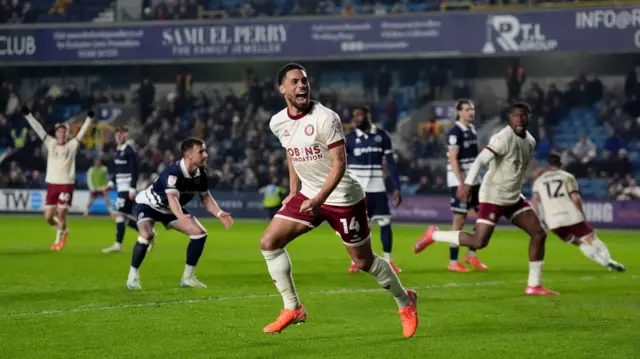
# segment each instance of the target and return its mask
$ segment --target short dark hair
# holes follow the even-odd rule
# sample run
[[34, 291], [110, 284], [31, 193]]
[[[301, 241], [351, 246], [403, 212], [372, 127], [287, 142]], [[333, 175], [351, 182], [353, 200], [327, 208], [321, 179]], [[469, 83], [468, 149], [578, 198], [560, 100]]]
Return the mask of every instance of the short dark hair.
[[532, 115], [532, 111], [530, 105], [527, 103], [523, 101], [518, 101], [514, 103], [513, 103], [510, 109], [510, 110], [519, 109], [523, 110], [528, 116], [531, 116]]
[[300, 70], [306, 72], [306, 69], [301, 65], [297, 63], [288, 63], [280, 69], [277, 76], [277, 80], [279, 85], [282, 85], [282, 83], [288, 72], [294, 70]]
[[546, 161], [549, 166], [557, 167], [561, 167], [562, 164], [560, 155], [559, 155], [556, 153], [550, 153], [547, 157]]
[[184, 154], [188, 152], [194, 148], [192, 147], [199, 146], [204, 146], [204, 141], [198, 138], [192, 137], [183, 141], [181, 145], [181, 152]]
[[469, 99], [459, 99], [456, 104], [456, 110], [459, 111], [461, 110], [463, 105], [473, 105], [473, 102]]
[[358, 105], [353, 107], [352, 111], [360, 110], [366, 115], [368, 115], [370, 112], [370, 110], [368, 106], [364, 105]]

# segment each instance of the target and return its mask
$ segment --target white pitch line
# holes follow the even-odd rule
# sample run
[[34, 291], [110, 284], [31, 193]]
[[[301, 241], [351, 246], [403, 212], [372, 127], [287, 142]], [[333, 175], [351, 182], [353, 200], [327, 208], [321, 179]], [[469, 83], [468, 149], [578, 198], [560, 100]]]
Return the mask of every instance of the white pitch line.
[[[279, 297], [281, 294], [256, 294], [254, 295], [234, 296], [212, 297], [170, 301], [148, 302], [144, 303], [94, 307], [84, 307], [68, 309], [55, 309], [40, 311], [28, 312], [8, 313], [0, 314], [0, 318], [36, 316], [55, 314], [61, 314], [112, 310], [134, 308], [163, 306], [165, 305], [188, 304], [223, 301], [238, 300], [267, 299], [265, 298]], [[495, 286], [507, 284], [523, 284], [523, 280], [510, 282], [504, 281], [468, 282], [457, 282], [411, 287], [413, 289], [442, 289], [454, 287], [475, 287]], [[316, 295], [349, 294], [384, 292], [384, 290], [379, 288], [373, 289], [345, 289], [315, 291], [304, 294], [301, 296]], [[612, 280], [619, 279], [614, 276], [604, 278], [590, 277], [578, 277], [577, 280], [584, 281], [590, 281], [603, 279]], [[640, 276], [632, 275], [629, 279], [638, 279]]]

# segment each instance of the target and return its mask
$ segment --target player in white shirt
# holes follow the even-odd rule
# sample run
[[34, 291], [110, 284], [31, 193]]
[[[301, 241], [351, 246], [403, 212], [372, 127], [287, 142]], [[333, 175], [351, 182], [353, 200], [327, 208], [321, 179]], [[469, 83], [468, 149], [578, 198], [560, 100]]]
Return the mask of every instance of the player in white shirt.
[[60, 250], [65, 246], [68, 233], [66, 219], [70, 207], [72, 203], [76, 172], [75, 163], [77, 151], [80, 147], [80, 143], [92, 122], [93, 112], [89, 111], [85, 120], [76, 137], [69, 139], [70, 128], [65, 124], [55, 124], [55, 138], [48, 135], [40, 123], [30, 112], [28, 108], [23, 107], [23, 114], [31, 127], [42, 141], [48, 152], [46, 176], [47, 190], [44, 214], [45, 219], [56, 231], [56, 241], [51, 245], [51, 250]]
[[545, 172], [537, 178], [533, 185], [532, 203], [534, 210], [537, 210], [547, 227], [562, 240], [578, 246], [587, 257], [612, 271], [625, 272], [625, 266], [612, 259], [607, 247], [598, 237], [596, 232], [586, 220], [584, 213], [578, 184], [574, 176], [567, 172], [561, 170], [562, 163], [559, 155], [552, 153], [547, 158], [547, 167]]
[[260, 240], [260, 248], [266, 260], [269, 272], [284, 301], [284, 308], [276, 320], [264, 328], [265, 333], [280, 332], [290, 325], [306, 321], [307, 314], [297, 295], [291, 272], [291, 262], [285, 246], [298, 237], [327, 221], [341, 238], [350, 256], [362, 271], [372, 274], [383, 288], [392, 294], [398, 304], [405, 337], [411, 337], [415, 333], [418, 323], [415, 291], [404, 288], [388, 262], [373, 253], [370, 242], [370, 232], [365, 195], [363, 189], [353, 174], [346, 169], [345, 139], [343, 126], [337, 114], [319, 103], [310, 100], [310, 88], [306, 71], [301, 65], [292, 63], [284, 66], [278, 74], [279, 89], [288, 107], [272, 117], [270, 124], [271, 130], [286, 150], [289, 171], [290, 193], [283, 202], [283, 206], [273, 219]]
[[557, 295], [558, 293], [544, 288], [541, 283], [541, 275], [545, 250], [546, 233], [542, 227], [539, 218], [521, 193], [522, 183], [528, 166], [532, 159], [536, 144], [534, 138], [526, 131], [531, 115], [531, 110], [528, 104], [520, 101], [511, 106], [509, 117], [509, 125], [491, 137], [488, 145], [478, 156], [469, 170], [463, 184], [458, 187], [458, 198], [465, 203], [468, 201], [471, 187], [481, 168], [490, 165], [489, 170], [484, 177], [480, 188], [478, 217], [474, 234], [457, 231], [440, 231], [434, 225], [416, 242], [416, 247], [424, 248], [436, 242], [441, 242], [478, 249], [486, 247], [492, 235], [496, 222], [503, 216], [530, 235], [529, 257], [530, 263], [528, 284], [525, 290], [525, 295]]

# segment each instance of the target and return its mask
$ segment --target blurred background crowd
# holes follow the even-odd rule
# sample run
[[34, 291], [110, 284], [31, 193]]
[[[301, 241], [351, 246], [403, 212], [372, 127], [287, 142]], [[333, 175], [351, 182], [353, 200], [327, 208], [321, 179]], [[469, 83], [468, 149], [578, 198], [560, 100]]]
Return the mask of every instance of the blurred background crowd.
[[[338, 61], [309, 64], [313, 97], [339, 113], [348, 133], [351, 129], [352, 106], [368, 105], [371, 109], [374, 122], [393, 136], [404, 192], [408, 194], [447, 193], [445, 136], [455, 117], [452, 108], [458, 98], [472, 98], [476, 104], [476, 125], [482, 146], [494, 132], [506, 123], [506, 107], [512, 100], [522, 99], [531, 104], [535, 115], [529, 129], [538, 144], [528, 183], [539, 173], [550, 151], [561, 152], [565, 169], [579, 177], [584, 196], [622, 200], [640, 199], [637, 181], [640, 175], [640, 60], [623, 69], [591, 68], [588, 73], [545, 74], [546, 68], [526, 59], [511, 58], [497, 60], [491, 71], [483, 71], [477, 60]], [[285, 106], [273, 79], [279, 65], [259, 66], [244, 63], [234, 65], [234, 73], [223, 79], [214, 72], [226, 72], [215, 65], [162, 65], [153, 71], [141, 66], [62, 68], [48, 69], [16, 68], [0, 70], [0, 188], [44, 188], [45, 155], [39, 141], [20, 114], [21, 104], [28, 104], [47, 130], [84, 109], [99, 109], [101, 117], [129, 115], [130, 139], [138, 152], [141, 174], [138, 188], [146, 187], [167, 164], [179, 158], [179, 141], [191, 136], [205, 138], [210, 156], [209, 172], [217, 189], [233, 191], [256, 191], [267, 184], [280, 183], [287, 187], [285, 153], [268, 128], [270, 117]], [[143, 19], [164, 21], [181, 19], [274, 16], [387, 14], [392, 12], [441, 10], [446, 7], [463, 10], [499, 2], [428, 1], [234, 0], [151, 0], [137, 4]], [[5, 23], [30, 23], [52, 21], [108, 21], [116, 16], [111, 1], [93, 0], [0, 0], [0, 20]], [[111, 168], [115, 146], [109, 126], [97, 126], [85, 140], [77, 163], [79, 187], [86, 186], [85, 173], [96, 156]]]

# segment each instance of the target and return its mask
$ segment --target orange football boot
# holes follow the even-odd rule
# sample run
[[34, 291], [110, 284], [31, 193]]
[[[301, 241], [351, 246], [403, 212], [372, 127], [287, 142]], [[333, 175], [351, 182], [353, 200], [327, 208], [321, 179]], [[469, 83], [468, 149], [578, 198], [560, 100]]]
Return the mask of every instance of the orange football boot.
[[397, 267], [393, 261], [391, 261], [389, 262], [391, 267], [396, 274], [402, 272], [402, 270], [398, 267]]
[[470, 269], [466, 267], [461, 263], [460, 262], [456, 262], [453, 264], [449, 264], [447, 268], [450, 271], [454, 272], [458, 272], [463, 273], [470, 272]]
[[539, 285], [534, 287], [528, 286], [526, 287], [525, 291], [525, 295], [530, 296], [555, 296], [559, 295], [559, 293], [554, 291], [549, 290], [542, 286], [543, 285]]
[[65, 229], [65, 231], [59, 244], [58, 245], [56, 250], [60, 250], [63, 249], [66, 244], [67, 239], [69, 231], [68, 229]]
[[352, 273], [359, 272], [360, 270], [356, 264], [354, 263], [352, 263], [349, 268], [348, 271], [348, 273]]
[[435, 242], [432, 237], [434, 232], [438, 231], [438, 227], [434, 226], [431, 226], [421, 237], [417, 239], [413, 249], [415, 254], [419, 253], [427, 247], [434, 243], [436, 243]]
[[465, 255], [464, 260], [464, 262], [469, 264], [476, 268], [476, 269], [481, 271], [485, 271], [489, 268], [486, 265], [480, 262], [477, 256], [471, 256]]
[[399, 313], [401, 317], [403, 333], [406, 338], [411, 338], [415, 333], [418, 326], [417, 299], [417, 293], [413, 290], [408, 290], [406, 291], [409, 296], [411, 300], [410, 304], [408, 306], [399, 309]]
[[293, 310], [289, 309], [283, 309], [277, 319], [272, 323], [264, 327], [263, 331], [266, 333], [279, 333], [290, 325], [305, 322], [307, 317], [307, 312], [302, 304], [298, 309]]

